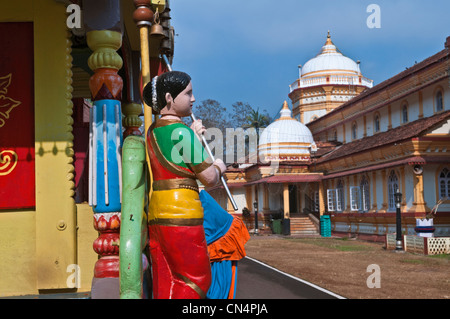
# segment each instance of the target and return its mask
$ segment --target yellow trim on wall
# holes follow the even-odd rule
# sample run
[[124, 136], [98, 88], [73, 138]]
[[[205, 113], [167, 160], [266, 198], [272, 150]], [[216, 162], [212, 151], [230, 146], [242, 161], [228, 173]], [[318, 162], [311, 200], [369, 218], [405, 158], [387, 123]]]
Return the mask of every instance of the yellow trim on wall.
[[[51, 0], [41, 1], [35, 0], [34, 32], [35, 36], [35, 96], [36, 150], [43, 147], [44, 155], [36, 155], [36, 228], [37, 282], [38, 289], [67, 289], [67, 267], [72, 264], [76, 264], [76, 209], [73, 197], [74, 193], [74, 181], [72, 119], [73, 105], [71, 99], [72, 66], [70, 34], [66, 27], [67, 14], [65, 5]], [[59, 230], [57, 226], [62, 223], [66, 225], [64, 230]], [[56, 148], [58, 153], [48, 152]], [[49, 125], [49, 114], [51, 119], [51, 125]]]
[[[74, 181], [72, 120], [71, 51], [70, 34], [66, 26], [67, 14], [65, 5], [52, 0], [26, 0], [22, 1], [3, 1], [0, 5], [0, 22], [33, 22], [34, 36], [35, 134], [36, 211], [18, 211], [2, 212], [0, 220], [8, 222], [16, 236], [10, 237], [10, 232], [0, 232], [0, 242], [9, 242], [11, 245], [3, 246], [0, 264], [0, 273], [4, 274], [0, 279], [0, 296], [33, 293], [37, 293], [42, 289], [67, 289], [68, 266], [77, 263], [76, 252], [76, 208], [74, 200]], [[18, 278], [25, 278], [21, 285], [17, 285]], [[7, 265], [8, 261], [12, 261], [12, 265]]]

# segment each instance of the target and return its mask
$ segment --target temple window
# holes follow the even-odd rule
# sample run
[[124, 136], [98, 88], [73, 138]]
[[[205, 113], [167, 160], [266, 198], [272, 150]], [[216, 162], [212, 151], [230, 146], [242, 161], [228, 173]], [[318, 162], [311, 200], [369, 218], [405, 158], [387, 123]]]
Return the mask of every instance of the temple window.
[[368, 180], [364, 175], [359, 186], [354, 186], [350, 187], [350, 207], [352, 211], [368, 212], [370, 208], [370, 203], [369, 182]]
[[352, 135], [352, 139], [355, 140], [357, 139], [357, 125], [355, 121], [352, 125], [352, 132], [351, 130]]
[[395, 171], [391, 171], [391, 172], [388, 179], [388, 194], [389, 206], [389, 210], [395, 210], [395, 194], [396, 192], [399, 188], [399, 184], [397, 174], [396, 175]]
[[336, 192], [337, 190], [336, 198], [337, 202], [336, 203], [336, 208], [338, 212], [342, 212], [343, 211], [344, 203], [344, 186], [342, 180], [339, 180], [338, 182]]
[[343, 189], [344, 189], [342, 180], [339, 180], [336, 189], [327, 189], [327, 197], [328, 211], [331, 212], [341, 212], [343, 211], [344, 203], [344, 193]]
[[361, 199], [360, 188], [357, 186], [353, 186], [351, 187], [350, 188], [350, 207], [352, 211], [359, 211], [361, 206]]
[[328, 210], [329, 212], [333, 212], [336, 211], [336, 189], [327, 189], [327, 202]]
[[363, 175], [360, 186], [361, 191], [362, 207], [362, 211], [367, 212], [369, 211], [370, 207], [370, 193], [369, 180], [364, 176]]
[[441, 171], [441, 172], [439, 176], [439, 182], [438, 180], [439, 186], [439, 198], [441, 199], [445, 199], [443, 198], [449, 199], [450, 197], [450, 173], [449, 169], [445, 168]]
[[408, 107], [405, 103], [402, 107], [402, 123], [408, 123], [409, 119], [408, 121]]
[[442, 111], [443, 109], [443, 100], [442, 91], [440, 90], [436, 93], [435, 100], [436, 112]]
[[374, 118], [374, 129], [375, 133], [379, 132], [380, 130], [380, 115], [378, 114], [376, 114]]

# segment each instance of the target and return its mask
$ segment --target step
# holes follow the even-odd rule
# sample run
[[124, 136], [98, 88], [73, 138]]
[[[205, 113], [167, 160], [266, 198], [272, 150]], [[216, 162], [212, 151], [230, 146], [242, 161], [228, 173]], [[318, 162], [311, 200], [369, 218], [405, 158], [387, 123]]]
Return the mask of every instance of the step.
[[320, 235], [319, 230], [315, 223], [313, 223], [309, 217], [305, 216], [291, 216], [290, 223], [290, 229], [291, 235], [311, 236], [315, 236]]
[[301, 232], [297, 231], [291, 231], [291, 235], [321, 235], [318, 232], [314, 231]]
[[292, 228], [291, 226], [291, 232], [295, 231], [298, 232], [318, 232], [318, 230], [314, 228], [302, 229], [296, 228]]
[[312, 223], [291, 223], [293, 222], [290, 223], [291, 227], [306, 228], [318, 228]]

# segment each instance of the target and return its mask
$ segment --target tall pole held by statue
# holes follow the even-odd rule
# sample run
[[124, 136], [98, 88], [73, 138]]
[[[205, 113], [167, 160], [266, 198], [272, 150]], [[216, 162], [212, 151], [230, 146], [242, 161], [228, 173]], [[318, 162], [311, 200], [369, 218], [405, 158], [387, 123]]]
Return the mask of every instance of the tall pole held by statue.
[[[222, 175], [221, 177], [221, 181], [224, 188], [226, 192], [228, 197], [231, 202], [234, 209], [236, 212], [238, 209], [238, 207], [227, 185], [226, 181]], [[214, 156], [211, 151], [205, 138], [202, 134], [201, 137], [206, 150], [213, 161], [215, 160]], [[169, 71], [172, 71], [172, 68], [166, 56], [163, 53], [162, 57]], [[194, 122], [196, 121], [196, 116], [192, 113], [191, 112], [191, 117]]]

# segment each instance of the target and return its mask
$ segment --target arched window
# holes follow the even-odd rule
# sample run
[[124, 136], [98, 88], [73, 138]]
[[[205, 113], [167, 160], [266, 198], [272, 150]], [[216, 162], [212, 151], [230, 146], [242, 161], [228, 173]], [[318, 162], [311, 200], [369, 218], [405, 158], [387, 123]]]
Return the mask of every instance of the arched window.
[[375, 133], [380, 131], [380, 115], [378, 114], [376, 114], [374, 118], [374, 129]]
[[435, 100], [436, 112], [442, 111], [443, 109], [443, 100], [442, 91], [440, 90], [436, 93]]
[[357, 139], [357, 125], [355, 121], [352, 125], [352, 132], [351, 130], [352, 135], [352, 139], [355, 140]]
[[441, 199], [445, 198], [450, 199], [450, 170], [446, 168], [444, 168], [441, 172], [439, 176], [439, 182], [438, 180], [439, 186], [439, 198]]
[[395, 210], [396, 206], [395, 205], [395, 194], [399, 188], [398, 178], [395, 172], [396, 171], [391, 171], [391, 172], [388, 179], [388, 198], [389, 210]]
[[408, 108], [407, 104], [404, 104], [402, 107], [402, 123], [408, 123], [409, 119], [408, 121]]
[[336, 192], [336, 196], [337, 202], [336, 209], [338, 212], [342, 212], [343, 211], [344, 203], [344, 188], [343, 181], [341, 180], [339, 180], [337, 185]]
[[362, 207], [362, 211], [367, 212], [370, 210], [370, 193], [369, 180], [365, 177], [367, 176], [363, 176], [360, 186], [361, 191]]

